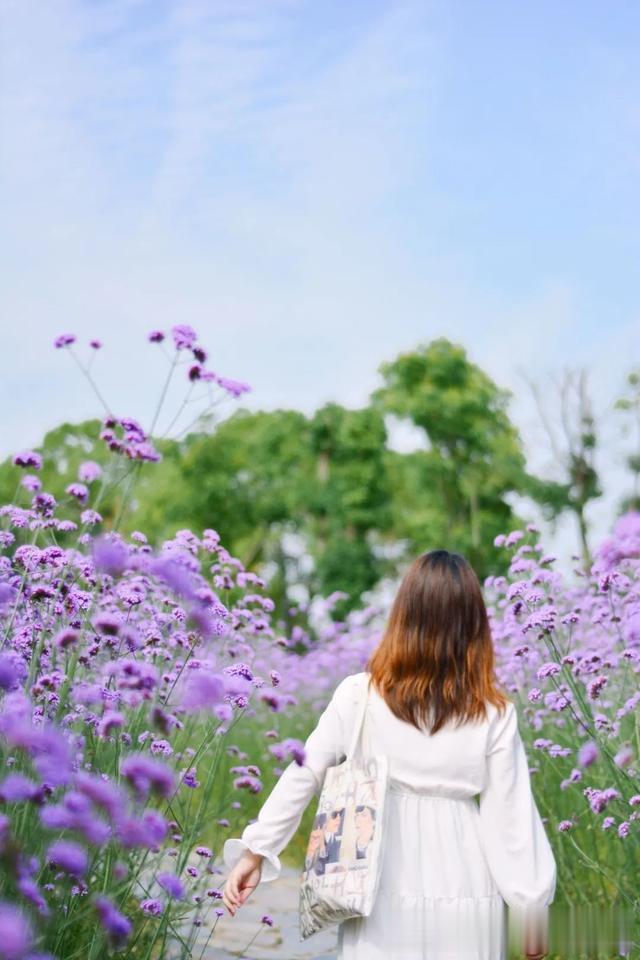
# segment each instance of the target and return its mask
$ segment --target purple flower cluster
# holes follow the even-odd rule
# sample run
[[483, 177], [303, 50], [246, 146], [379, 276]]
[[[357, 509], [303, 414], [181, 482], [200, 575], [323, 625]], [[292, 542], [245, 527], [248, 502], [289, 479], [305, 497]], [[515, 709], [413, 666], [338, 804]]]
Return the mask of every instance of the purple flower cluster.
[[111, 452], [123, 455], [129, 459], [153, 462], [161, 461], [161, 454], [156, 450], [148, 436], [136, 420], [132, 418], [116, 418], [110, 416], [104, 419], [103, 428], [100, 437], [106, 444]]
[[[194, 362], [188, 362], [187, 378], [191, 383], [200, 382], [215, 383], [231, 396], [238, 397], [252, 389], [249, 385], [217, 374], [205, 368], [207, 354], [203, 347], [197, 343], [197, 335], [194, 329], [186, 324], [177, 324], [172, 327], [170, 331], [175, 350], [180, 354], [184, 352], [190, 353]], [[166, 339], [166, 334], [160, 330], [153, 330], [148, 337], [149, 341], [153, 343], [163, 343]]]
[[[8, 643], [0, 659], [0, 747], [13, 760], [0, 778], [0, 801], [8, 812], [0, 814], [0, 848], [9, 843], [22, 851], [15, 868], [16, 910], [31, 904], [43, 925], [38, 935], [29, 924], [30, 937], [40, 936], [46, 944], [67, 895], [77, 899], [89, 894], [105, 938], [115, 949], [126, 943], [139, 920], [127, 914], [121, 894], [135, 880], [137, 857], [146, 850], [150, 875], [144, 889], [156, 882], [160, 895], [140, 896], [140, 917], [158, 917], [202, 883], [201, 901], [210, 874], [218, 871], [213, 848], [197, 842], [197, 832], [213, 821], [222, 832], [232, 823], [221, 808], [189, 824], [188, 837], [173, 819], [173, 806], [183, 791], [210, 790], [212, 764], [204, 760], [190, 738], [199, 730], [184, 721], [200, 714], [213, 720], [222, 735], [237, 711], [259, 696], [267, 676], [284, 677], [284, 670], [265, 669], [262, 677], [251, 664], [259, 648], [266, 657], [275, 643], [256, 580], [224, 550], [214, 530], [206, 530], [201, 538], [182, 530], [155, 556], [141, 536], [126, 541], [116, 534], [85, 538], [84, 549], [18, 544], [2, 568], [6, 602], [13, 608]], [[175, 854], [186, 842], [203, 867], [184, 865], [182, 875], [152, 866]], [[43, 849], [31, 849], [20, 808], [30, 806], [47, 840]], [[258, 768], [250, 763], [234, 781], [237, 795], [261, 790]], [[189, 621], [188, 611], [196, 607], [225, 629], [205, 632]], [[217, 598], [215, 583], [224, 582], [234, 601], [227, 608]], [[284, 743], [294, 757], [302, 745], [293, 739]], [[110, 867], [109, 849], [118, 851], [119, 859]], [[44, 867], [46, 882], [39, 885], [36, 877]], [[24, 865], [35, 859], [35, 872]]]
[[[27, 473], [18, 488], [32, 500], [0, 507], [0, 601], [4, 643], [0, 658], [0, 855], [7, 870], [11, 902], [0, 903], [0, 955], [19, 960], [28, 956], [61, 956], [82, 952], [82, 936], [96, 937], [96, 926], [87, 922], [87, 910], [92, 911], [107, 947], [121, 951], [135, 932], [172, 910], [197, 910], [197, 923], [204, 923], [212, 874], [221, 872], [215, 860], [241, 802], [228, 797], [228, 789], [212, 790], [214, 778], [223, 776], [213, 758], [237, 713], [255, 716], [261, 688], [280, 673], [267, 664], [262, 675], [252, 665], [258, 651], [267, 656], [276, 639], [269, 617], [274, 603], [261, 593], [265, 582], [225, 550], [216, 531], [208, 528], [200, 537], [181, 529], [155, 553], [140, 530], [130, 536], [88, 532], [103, 521], [92, 503], [92, 484], [104, 474], [101, 465], [85, 460], [61, 499], [43, 489], [38, 477]], [[139, 460], [156, 458], [149, 438], [134, 419], [107, 417], [103, 434], [114, 455]], [[204, 364], [207, 356], [188, 327], [173, 329], [174, 346]], [[25, 451], [14, 456], [14, 467], [39, 472], [43, 465], [40, 453]], [[58, 546], [55, 533], [79, 531], [74, 546]], [[78, 522], [57, 519], [61, 504], [79, 512]], [[260, 783], [251, 764], [246, 771], [253, 789]], [[56, 345], [69, 347], [76, 338], [63, 334]], [[203, 840], [214, 825], [215, 843], [205, 847]], [[183, 820], [184, 807], [197, 790], [190, 814]], [[223, 588], [231, 602], [223, 605], [217, 593]], [[175, 862], [175, 871], [165, 869], [169, 857]], [[246, 797], [242, 783], [234, 796]], [[131, 912], [132, 894], [140, 908]], [[281, 707], [296, 702], [283, 697]]]
[[[634, 744], [634, 711], [640, 701], [637, 685], [640, 672], [640, 514], [632, 513], [618, 519], [612, 535], [599, 547], [592, 567], [571, 586], [554, 567], [554, 558], [545, 552], [540, 543], [519, 531], [497, 538], [497, 545], [514, 550], [507, 577], [490, 577], [484, 582], [496, 650], [498, 679], [523, 705], [522, 733], [531, 732], [532, 746], [547, 752], [550, 783], [552, 765], [557, 769], [561, 794], [549, 789], [544, 795], [544, 806], [550, 811], [559, 835], [570, 832], [580, 846], [583, 832], [589, 832], [591, 845], [597, 835], [598, 858], [625, 882], [627, 858], [621, 847], [639, 834], [639, 811], [627, 812], [637, 791], [640, 758]], [[571, 864], [573, 848], [568, 846], [565, 861]]]
[[[225, 550], [216, 531], [179, 530], [155, 553], [142, 532], [93, 534], [102, 522], [91, 485], [104, 474], [98, 463], [85, 461], [63, 498], [43, 489], [39, 475], [23, 474], [19, 502], [0, 507], [0, 598], [4, 643], [0, 657], [0, 850], [10, 878], [6, 903], [0, 903], [0, 953], [17, 960], [56, 949], [56, 957], [89, 951], [87, 912], [98, 922], [106, 945], [118, 951], [149, 929], [151, 940], [173, 912], [206, 920], [206, 906], [219, 899], [216, 859], [226, 832], [258, 804], [272, 761], [305, 763], [305, 742], [283, 736], [280, 715], [300, 706], [300, 724], [317, 715], [342, 677], [362, 670], [380, 635], [385, 611], [372, 605], [337, 622], [329, 614], [344, 594], [314, 599], [311, 612], [301, 605], [291, 608], [296, 622], [289, 635], [271, 617], [274, 607], [263, 580]], [[640, 514], [622, 518], [597, 555], [593, 568], [574, 585], [567, 584], [530, 526], [497, 537], [497, 544], [512, 553], [508, 574], [485, 581], [499, 681], [521, 704], [523, 735], [542, 761], [534, 770], [536, 789], [551, 783], [544, 804], [559, 843], [579, 842], [584, 830], [621, 877], [640, 819], [635, 713], [640, 702]], [[148, 337], [187, 369], [187, 390], [209, 390], [214, 383], [235, 397], [248, 388], [207, 370], [207, 355], [192, 328], [184, 324]], [[134, 419], [107, 416], [102, 435], [120, 469], [122, 456], [139, 463], [159, 458], [149, 436]], [[240, 717], [255, 734], [250, 750], [225, 741]], [[41, 471], [42, 455], [28, 450], [14, 456], [16, 469]], [[79, 533], [73, 547], [59, 546], [57, 532]], [[224, 748], [238, 765], [224, 770], [217, 761]], [[78, 523], [58, 516], [61, 504], [79, 514]], [[76, 337], [64, 333], [55, 344], [70, 347]]]

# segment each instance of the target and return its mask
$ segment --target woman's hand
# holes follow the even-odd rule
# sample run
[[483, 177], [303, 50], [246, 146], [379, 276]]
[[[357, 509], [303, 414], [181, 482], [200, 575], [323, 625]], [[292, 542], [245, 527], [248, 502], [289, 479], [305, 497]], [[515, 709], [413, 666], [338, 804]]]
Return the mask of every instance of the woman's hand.
[[543, 960], [548, 954], [548, 931], [540, 924], [535, 916], [526, 918], [524, 929], [524, 953], [527, 960]]
[[239, 860], [229, 873], [223, 893], [223, 902], [232, 916], [234, 916], [238, 908], [244, 904], [251, 893], [260, 882], [263, 856], [247, 850], [243, 852]]

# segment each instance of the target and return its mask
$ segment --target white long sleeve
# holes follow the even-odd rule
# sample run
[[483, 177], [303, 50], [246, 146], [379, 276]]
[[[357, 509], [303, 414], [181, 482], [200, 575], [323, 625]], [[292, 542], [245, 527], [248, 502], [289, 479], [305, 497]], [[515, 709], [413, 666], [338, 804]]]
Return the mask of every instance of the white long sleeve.
[[358, 675], [350, 675], [342, 680], [335, 690], [331, 700], [320, 716], [317, 724], [305, 742], [305, 762], [301, 767], [293, 759], [282, 773], [260, 810], [256, 820], [246, 826], [240, 838], [227, 838], [223, 848], [224, 865], [231, 870], [246, 849], [263, 856], [261, 883], [276, 879], [282, 870], [278, 854], [286, 847], [298, 828], [304, 812], [313, 796], [320, 794], [326, 769], [345, 758], [351, 729], [349, 722], [354, 719], [357, 702], [354, 679]]
[[511, 701], [501, 717], [497, 712], [489, 732], [486, 759], [486, 777], [484, 787], [480, 794], [479, 811], [483, 847], [489, 867], [500, 893], [510, 909], [512, 929], [520, 931], [525, 921], [546, 940], [548, 936], [549, 907], [555, 896], [557, 874], [555, 858], [533, 795], [527, 758], [519, 730], [516, 706]]

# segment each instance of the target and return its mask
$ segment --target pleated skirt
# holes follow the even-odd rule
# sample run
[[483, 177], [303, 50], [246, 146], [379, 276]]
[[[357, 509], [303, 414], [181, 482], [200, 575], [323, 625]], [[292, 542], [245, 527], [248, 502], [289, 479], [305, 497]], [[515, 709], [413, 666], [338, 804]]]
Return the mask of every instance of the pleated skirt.
[[348, 919], [338, 927], [338, 960], [505, 960], [507, 943], [506, 906], [490, 873], [483, 853], [479, 830], [479, 812], [475, 799], [437, 796], [390, 778], [387, 800], [388, 805], [380, 881], [372, 913], [368, 917]]

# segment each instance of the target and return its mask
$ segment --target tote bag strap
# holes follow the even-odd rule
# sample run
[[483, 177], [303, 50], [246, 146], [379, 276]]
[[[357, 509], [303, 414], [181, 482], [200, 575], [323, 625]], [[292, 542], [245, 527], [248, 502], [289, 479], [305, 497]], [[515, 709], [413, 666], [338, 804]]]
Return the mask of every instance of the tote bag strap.
[[367, 673], [364, 680], [364, 689], [361, 694], [356, 717], [356, 722], [353, 730], [349, 748], [346, 758], [348, 760], [353, 759], [357, 747], [363, 724], [364, 718], [369, 696], [369, 677]]

